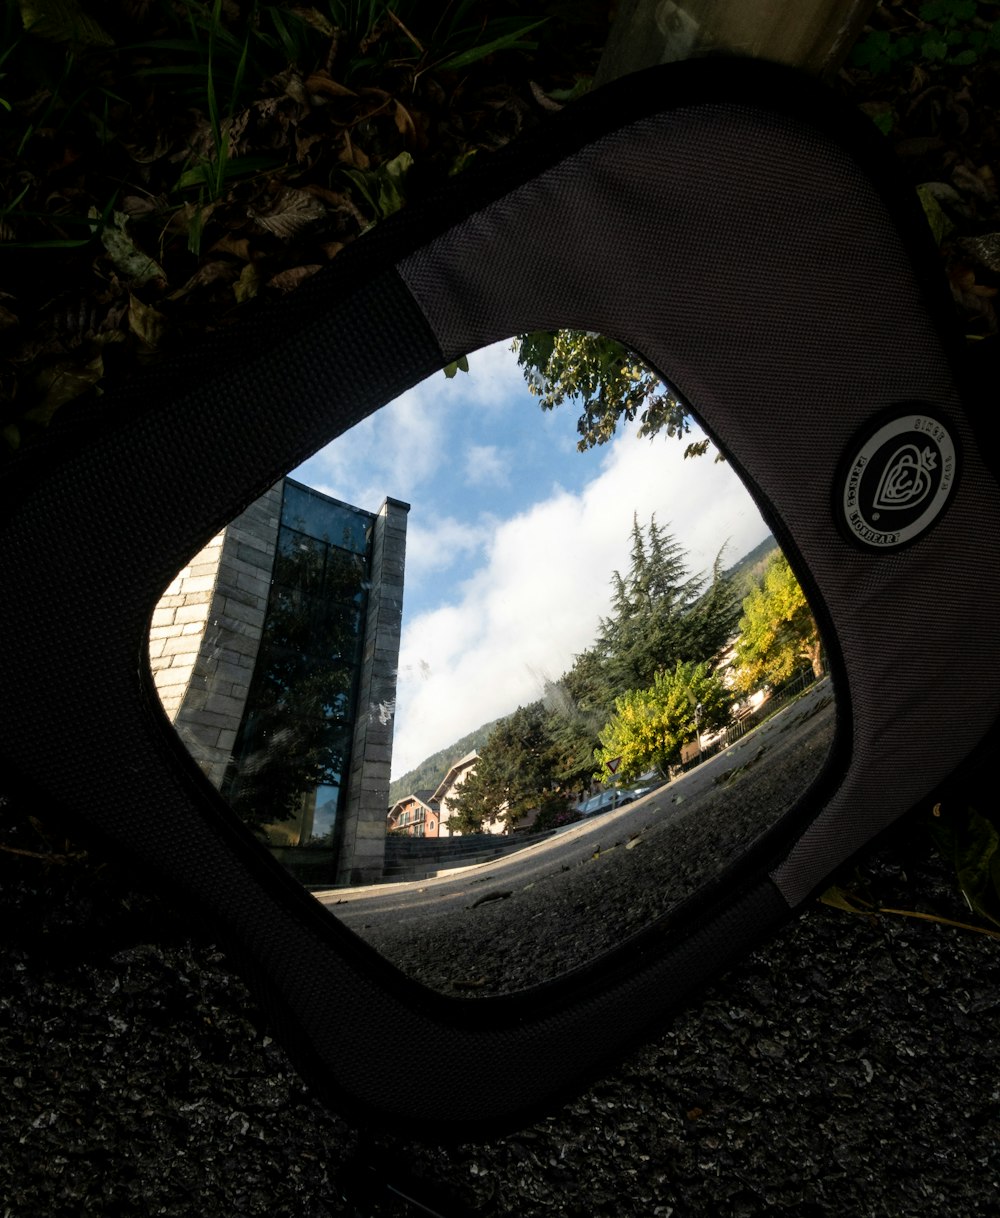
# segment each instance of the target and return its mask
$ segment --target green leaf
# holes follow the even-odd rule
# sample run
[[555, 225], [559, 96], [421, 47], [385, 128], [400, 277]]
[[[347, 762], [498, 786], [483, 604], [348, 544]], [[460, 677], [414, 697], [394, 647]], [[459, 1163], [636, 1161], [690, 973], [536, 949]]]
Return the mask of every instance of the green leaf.
[[465, 170], [468, 166], [475, 159], [478, 150], [474, 148], [470, 148], [465, 150], [458, 155], [453, 162], [448, 171], [449, 176], [456, 176]]
[[448, 379], [452, 379], [457, 375], [458, 371], [469, 372], [469, 364], [467, 356], [462, 356], [461, 358], [445, 366], [443, 370], [444, 374]]
[[138, 78], [144, 78], [160, 76], [166, 77], [175, 76], [191, 76], [206, 79], [208, 72], [206, 66], [202, 64], [193, 64], [189, 66], [166, 66], [135, 69], [134, 75]]
[[835, 884], [823, 892], [819, 898], [822, 903], [849, 913], [860, 914], [872, 914], [872, 907], [861, 898]]
[[513, 32], [494, 39], [488, 42], [459, 53], [439, 64], [439, 68], [447, 70], [457, 70], [471, 65], [490, 55], [500, 51], [517, 49], [534, 50], [538, 47], [536, 42], [523, 40], [525, 35], [544, 23], [546, 19], [542, 19]]
[[545, 95], [555, 101], [566, 103], [574, 101], [588, 93], [593, 88], [593, 76], [582, 76], [577, 78], [576, 82], [572, 88], [552, 90]]
[[41, 397], [40, 403], [25, 414], [25, 419], [47, 426], [58, 409], [96, 386], [104, 373], [103, 356], [99, 352], [87, 363], [74, 363], [68, 360], [62, 360], [42, 370], [36, 378], [35, 386]]
[[297, 8], [290, 10], [289, 14], [316, 30], [325, 38], [334, 38], [337, 33], [337, 27], [317, 9], [311, 8]]
[[931, 825], [933, 835], [942, 853], [953, 862], [960, 887], [971, 909], [995, 925], [1000, 926], [1000, 835], [992, 822], [973, 808], [944, 812], [938, 807]]
[[891, 35], [886, 31], [872, 31], [856, 44], [851, 53], [851, 61], [854, 66], [867, 70], [877, 75], [888, 71], [891, 66], [893, 57], [891, 53]]
[[383, 219], [401, 209], [405, 203], [405, 178], [413, 163], [413, 156], [405, 150], [391, 160], [384, 163], [375, 170], [366, 171], [351, 169], [343, 171], [375, 214], [375, 219]]
[[92, 46], [114, 46], [114, 41], [97, 21], [83, 10], [76, 0], [18, 0], [23, 26], [26, 31], [49, 41], [77, 43]]
[[917, 192], [922, 206], [936, 243], [940, 245], [943, 239], [954, 229], [954, 225], [943, 210], [940, 204], [927, 185], [922, 184], [917, 186]]
[[948, 47], [946, 42], [937, 35], [932, 35], [924, 40], [921, 45], [921, 52], [924, 58], [931, 61], [940, 61], [945, 59], [948, 53]]
[[255, 265], [251, 262], [244, 267], [237, 282], [233, 284], [233, 290], [237, 303], [243, 303], [255, 297], [259, 290], [259, 276]]
[[262, 156], [247, 156], [243, 157], [227, 157], [221, 165], [221, 173], [217, 162], [203, 161], [185, 170], [179, 178], [175, 189], [208, 188], [213, 198], [217, 198], [224, 183], [262, 171], [274, 168], [280, 163], [274, 157]]
[[413, 164], [413, 156], [405, 150], [391, 160], [383, 164], [377, 172], [379, 184], [378, 202], [380, 211], [383, 217], [390, 215], [402, 208], [405, 202], [404, 184], [406, 176]]
[[883, 135], [890, 136], [895, 124], [895, 114], [890, 104], [886, 102], [876, 102], [872, 103], [863, 103], [860, 108], [872, 121]]

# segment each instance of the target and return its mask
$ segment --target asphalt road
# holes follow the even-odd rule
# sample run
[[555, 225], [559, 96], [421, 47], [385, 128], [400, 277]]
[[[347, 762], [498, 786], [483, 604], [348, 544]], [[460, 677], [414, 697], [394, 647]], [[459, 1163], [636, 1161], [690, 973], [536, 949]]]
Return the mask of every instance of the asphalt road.
[[[504, 992], [542, 981], [611, 947], [687, 897], [712, 878], [793, 805], [821, 768], [832, 742], [834, 711], [830, 683], [822, 680], [732, 746], [636, 802], [579, 823], [505, 858], [421, 881], [322, 892], [315, 894], [335, 915], [405, 971], [436, 989], [478, 993]], [[489, 945], [503, 941], [508, 965], [498, 970], [498, 954]]]

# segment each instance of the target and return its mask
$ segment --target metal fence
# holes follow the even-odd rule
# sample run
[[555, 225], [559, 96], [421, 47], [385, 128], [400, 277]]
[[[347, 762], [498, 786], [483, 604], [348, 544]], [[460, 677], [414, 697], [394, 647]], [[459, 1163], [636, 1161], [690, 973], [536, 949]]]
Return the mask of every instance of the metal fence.
[[716, 739], [680, 768], [685, 771], [731, 746], [766, 719], [781, 709], [810, 686], [818, 679], [810, 668], [804, 668], [782, 685], [771, 692], [770, 696], [755, 709], [729, 724]]

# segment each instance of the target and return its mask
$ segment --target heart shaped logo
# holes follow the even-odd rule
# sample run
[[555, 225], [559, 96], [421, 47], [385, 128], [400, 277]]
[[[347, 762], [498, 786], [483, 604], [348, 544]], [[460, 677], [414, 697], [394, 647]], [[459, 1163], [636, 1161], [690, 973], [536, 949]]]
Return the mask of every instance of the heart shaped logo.
[[931, 493], [933, 482], [931, 475], [938, 465], [937, 456], [929, 446], [920, 451], [915, 444], [904, 444], [890, 460], [885, 469], [874, 496], [873, 506], [880, 510], [900, 510], [917, 506]]
[[838, 524], [852, 542], [865, 549], [887, 551], [912, 543], [930, 528], [946, 508], [955, 489], [958, 470], [958, 454], [954, 435], [938, 412], [917, 402], [901, 403], [880, 414], [853, 442], [838, 474]]

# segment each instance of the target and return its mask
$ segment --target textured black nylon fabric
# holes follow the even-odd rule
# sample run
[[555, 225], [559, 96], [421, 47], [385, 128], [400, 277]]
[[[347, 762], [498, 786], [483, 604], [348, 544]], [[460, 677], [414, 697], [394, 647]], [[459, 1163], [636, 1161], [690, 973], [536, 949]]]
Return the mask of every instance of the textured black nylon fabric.
[[[215, 532], [217, 503], [254, 494], [309, 451], [318, 435], [328, 436], [441, 363], [421, 318], [391, 274], [326, 313], [274, 358], [234, 368], [163, 410], [139, 408], [132, 427], [93, 439], [17, 508], [0, 535], [2, 569], [19, 572], [17, 597], [0, 602], [0, 638], [5, 639], [5, 679], [0, 685], [4, 751], [20, 772], [43, 774], [57, 807], [127, 851], [137, 876], [167, 874], [170, 894], [187, 907], [192, 900], [256, 982], [259, 995], [309, 1077], [354, 1113], [386, 1121], [432, 1121], [439, 1136], [468, 1134], [470, 1121], [502, 1126], [545, 1098], [570, 1090], [585, 1061], [589, 1069], [662, 1016], [667, 995], [678, 1000], [784, 915], [784, 907], [768, 883], [665, 960], [657, 974], [625, 975], [617, 988], [531, 1015], [530, 1005], [450, 1003], [403, 981], [323, 910], [230, 818], [186, 756], [165, 767], [176, 743], [148, 683], [139, 682], [149, 613], [181, 559], [175, 538]], [[368, 370], [358, 394], [350, 388], [357, 368]], [[174, 554], [162, 568], [148, 562], [149, 554]], [[438, 1050], [442, 1034], [449, 1039], [446, 1061]], [[395, 1035], [404, 1018], [411, 1036]]]
[[[853, 708], [853, 762], [846, 782], [774, 877], [791, 905], [801, 902], [825, 875], [944, 778], [993, 724], [1000, 709], [997, 685], [981, 679], [982, 665], [1000, 661], [994, 611], [1000, 594], [1000, 501], [961, 411], [953, 376], [896, 224], [865, 174], [845, 150], [797, 119], [742, 107], [705, 105], [649, 119], [545, 173], [407, 259], [400, 268], [448, 357], [526, 330], [565, 327], [608, 333], [638, 350], [676, 387], [737, 460], [780, 537], [789, 537], [831, 620], [850, 681], [837, 695]], [[936, 405], [959, 433], [965, 458], [958, 493], [944, 519], [912, 548], [894, 554], [862, 554], [839, 535], [830, 506], [837, 467], [857, 427], [885, 407], [910, 398]], [[933, 701], [948, 711], [927, 713]]]
[[[178, 899], [195, 902], [250, 973], [307, 1076], [355, 1114], [463, 1137], [525, 1119], [616, 1054], [786, 915], [798, 892], [971, 745], [997, 710], [991, 684], [975, 678], [997, 658], [989, 617], [996, 599], [996, 494], [961, 417], [947, 362], [894, 223], [850, 157], [803, 122], [747, 105], [709, 104], [634, 123], [619, 136], [603, 135], [524, 186], [504, 187], [503, 197], [424, 249], [421, 228], [441, 232], [435, 213], [375, 233], [314, 284], [272, 333], [260, 319], [234, 347], [220, 342], [218, 367], [202, 356], [117, 402], [114, 427], [89, 434], [34, 489], [0, 501], [0, 568], [9, 587], [0, 604], [0, 753], [31, 789], [126, 849], [139, 875], [156, 873]], [[601, 329], [634, 344], [677, 384], [744, 468], [813, 578], [853, 674], [841, 701], [854, 709], [856, 774], [778, 874], [786, 899], [760, 874], [694, 912], [676, 937], [660, 925], [634, 940], [622, 957], [532, 994], [473, 1003], [434, 996], [398, 976], [298, 887], [231, 816], [179, 748], [152, 692], [144, 651], [149, 613], [178, 568], [233, 515], [324, 442], [457, 354], [522, 329], [558, 325]], [[875, 404], [905, 396], [934, 401], [959, 433], [964, 451], [962, 483], [947, 516], [912, 549], [877, 562], [848, 548], [828, 518], [830, 457]], [[905, 729], [933, 694], [948, 698], [951, 714], [914, 741]], [[389, 267], [401, 248], [416, 250], [401, 266], [421, 309]], [[891, 774], [886, 809], [873, 807], [874, 779]], [[921, 665], [905, 650], [917, 640]], [[776, 92], [794, 93], [782, 74]], [[879, 704], [892, 689], [892, 714]]]

